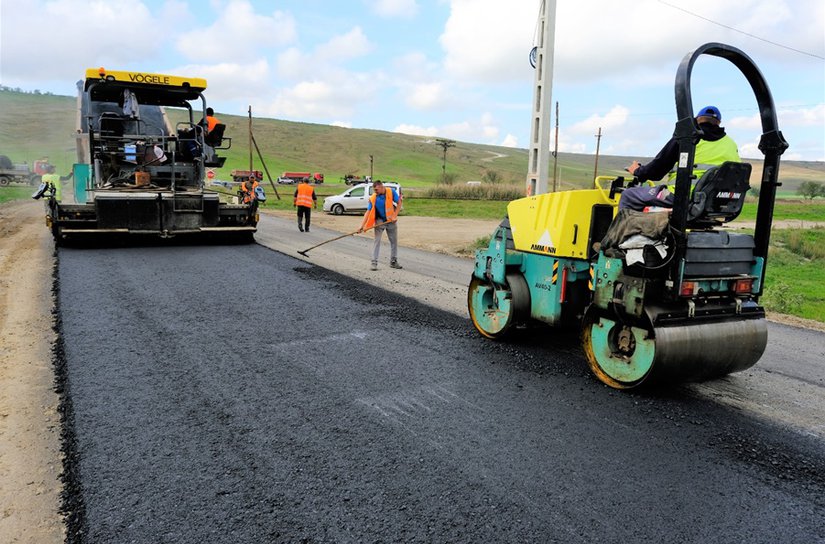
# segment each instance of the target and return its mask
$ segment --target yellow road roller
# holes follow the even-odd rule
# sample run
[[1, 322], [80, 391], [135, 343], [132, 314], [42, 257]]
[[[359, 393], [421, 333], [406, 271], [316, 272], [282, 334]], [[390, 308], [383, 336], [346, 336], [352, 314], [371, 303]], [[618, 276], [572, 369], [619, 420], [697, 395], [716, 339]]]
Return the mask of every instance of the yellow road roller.
[[[773, 99], [760, 70], [744, 52], [726, 44], [708, 43], [685, 56], [677, 72], [675, 87], [677, 119], [673, 136], [680, 146], [672, 207], [649, 212], [618, 209], [620, 195], [634, 180], [598, 177], [593, 188], [537, 195], [510, 202], [507, 216], [494, 233], [487, 248], [476, 252], [474, 271], [468, 289], [468, 310], [475, 328], [486, 338], [498, 339], [520, 327], [536, 322], [580, 328], [584, 351], [593, 373], [605, 384], [621, 390], [647, 384], [706, 380], [749, 368], [759, 360], [767, 344], [765, 312], [758, 302], [763, 290], [780, 157], [788, 145], [778, 128]], [[762, 134], [759, 146], [764, 158], [754, 235], [719, 228], [739, 215], [749, 188], [750, 164], [727, 162], [707, 170], [698, 180], [694, 175], [695, 146], [703, 133], [694, 118], [690, 87], [691, 70], [701, 54], [727, 59], [741, 71], [753, 89], [761, 114]]]

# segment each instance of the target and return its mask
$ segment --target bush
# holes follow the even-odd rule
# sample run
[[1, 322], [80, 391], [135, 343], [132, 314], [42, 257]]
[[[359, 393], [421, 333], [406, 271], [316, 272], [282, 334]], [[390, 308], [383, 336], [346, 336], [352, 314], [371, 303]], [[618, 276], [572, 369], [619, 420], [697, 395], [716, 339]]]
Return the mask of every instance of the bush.
[[462, 200], [481, 200], [510, 201], [524, 197], [524, 190], [521, 186], [511, 185], [500, 185], [483, 184], [479, 185], [460, 185], [440, 186], [432, 187], [422, 192], [420, 196], [424, 198], [432, 198]]
[[822, 196], [825, 197], [825, 185], [819, 182], [813, 181], [804, 181], [797, 189], [797, 194], [807, 199], [812, 200], [818, 196]]
[[444, 185], [454, 185], [457, 179], [457, 174], [453, 173], [443, 173], [440, 177], [438, 183]]
[[483, 172], [482, 179], [484, 182], [492, 184], [504, 181], [502, 177], [497, 171], [488, 169]]
[[764, 306], [769, 309], [781, 313], [788, 314], [798, 310], [802, 303], [802, 296], [794, 292], [788, 284], [781, 282], [776, 282], [766, 285], [763, 300]]

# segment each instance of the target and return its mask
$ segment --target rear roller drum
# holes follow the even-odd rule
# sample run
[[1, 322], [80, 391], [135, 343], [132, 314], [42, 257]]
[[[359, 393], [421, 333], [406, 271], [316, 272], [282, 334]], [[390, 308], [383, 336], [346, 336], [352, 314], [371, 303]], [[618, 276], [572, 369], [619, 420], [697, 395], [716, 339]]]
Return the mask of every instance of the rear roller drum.
[[468, 308], [473, 324], [480, 333], [486, 337], [494, 339], [502, 338], [512, 331], [515, 325], [526, 323], [530, 315], [530, 298], [529, 289], [522, 275], [513, 273], [506, 275], [506, 282], [504, 286], [493, 285], [487, 281], [472, 277], [468, 291]]

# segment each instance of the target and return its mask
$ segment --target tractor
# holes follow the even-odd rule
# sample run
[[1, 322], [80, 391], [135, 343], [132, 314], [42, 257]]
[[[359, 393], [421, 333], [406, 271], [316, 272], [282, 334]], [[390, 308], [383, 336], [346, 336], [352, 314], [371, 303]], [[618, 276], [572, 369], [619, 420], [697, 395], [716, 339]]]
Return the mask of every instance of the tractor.
[[[596, 177], [593, 188], [542, 194], [509, 202], [507, 216], [494, 233], [487, 248], [476, 252], [475, 265], [468, 291], [468, 308], [473, 325], [485, 338], [498, 339], [530, 324], [578, 327], [589, 367], [598, 379], [616, 389], [629, 389], [646, 384], [700, 381], [744, 370], [757, 363], [768, 344], [765, 311], [758, 301], [763, 292], [780, 157], [788, 145], [778, 128], [772, 95], [760, 70], [744, 52], [726, 44], [708, 43], [684, 56], [675, 79], [676, 122], [674, 135], [679, 147], [673, 208], [646, 213], [617, 209], [621, 192], [633, 182], [620, 178]], [[712, 168], [697, 180], [693, 174], [695, 146], [702, 133], [694, 118], [690, 84], [693, 65], [702, 54], [727, 59], [742, 72], [753, 90], [761, 114], [762, 132], [759, 148], [764, 158], [754, 235], [732, 231], [722, 227], [740, 214], [749, 186], [750, 164], [727, 162]]]

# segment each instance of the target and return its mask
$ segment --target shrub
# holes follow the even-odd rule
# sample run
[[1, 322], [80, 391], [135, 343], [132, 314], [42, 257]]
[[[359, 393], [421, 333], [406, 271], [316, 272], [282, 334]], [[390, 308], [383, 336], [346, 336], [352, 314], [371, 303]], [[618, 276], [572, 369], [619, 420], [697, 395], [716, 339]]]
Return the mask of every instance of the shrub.
[[453, 173], [443, 173], [440, 177], [438, 183], [444, 185], [454, 185], [457, 179], [457, 174]]
[[804, 181], [797, 189], [797, 194], [807, 199], [812, 200], [818, 196], [825, 196], [825, 185], [819, 182], [813, 181]]
[[484, 182], [492, 184], [502, 182], [503, 180], [502, 176], [498, 172], [494, 170], [486, 169], [481, 177]]
[[802, 296], [794, 292], [788, 284], [781, 282], [775, 282], [766, 286], [763, 301], [765, 307], [771, 310], [781, 313], [791, 313], [799, 309], [802, 303]]
[[524, 191], [521, 186], [511, 185], [502, 185], [483, 184], [479, 185], [461, 185], [439, 186], [430, 188], [422, 192], [420, 196], [424, 198], [432, 198], [466, 200], [481, 200], [510, 201], [524, 197]]

